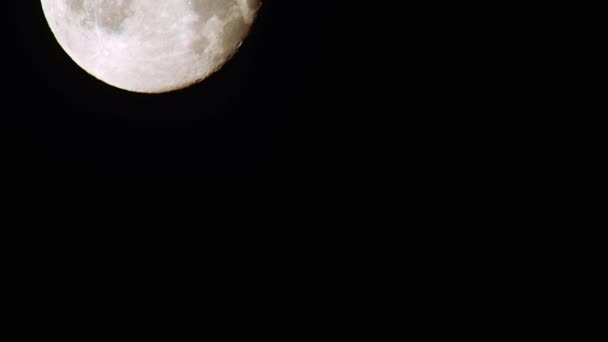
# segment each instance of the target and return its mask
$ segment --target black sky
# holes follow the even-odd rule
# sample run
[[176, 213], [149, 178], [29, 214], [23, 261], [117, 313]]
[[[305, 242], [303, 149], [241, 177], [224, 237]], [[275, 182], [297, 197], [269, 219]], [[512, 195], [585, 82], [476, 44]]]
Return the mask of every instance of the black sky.
[[347, 30], [337, 4], [329, 2], [275, 1], [267, 0], [249, 37], [233, 60], [207, 81], [184, 90], [160, 95], [137, 94], [111, 87], [87, 74], [74, 63], [59, 46], [49, 29], [38, 1], [20, 1], [14, 5], [14, 15], [8, 21], [10, 35], [4, 49], [9, 80], [6, 84], [4, 109], [6, 159], [16, 174], [50, 179], [80, 177], [147, 177], [154, 179], [187, 177], [204, 179], [208, 176], [248, 177], [253, 176], [300, 178], [310, 173], [321, 172], [334, 158], [337, 136], [336, 114], [342, 111], [340, 92], [348, 61], [340, 52]]

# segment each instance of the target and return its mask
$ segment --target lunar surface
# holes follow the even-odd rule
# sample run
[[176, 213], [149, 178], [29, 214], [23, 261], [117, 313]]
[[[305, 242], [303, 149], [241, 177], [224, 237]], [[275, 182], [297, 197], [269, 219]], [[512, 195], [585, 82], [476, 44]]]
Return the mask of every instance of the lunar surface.
[[233, 56], [247, 35], [261, 5], [261, 0], [41, 0], [43, 10], [52, 31], [61, 46], [78, 65], [95, 77], [113, 86], [130, 91], [146, 93], [158, 93], [181, 89], [203, 80], [217, 70]]

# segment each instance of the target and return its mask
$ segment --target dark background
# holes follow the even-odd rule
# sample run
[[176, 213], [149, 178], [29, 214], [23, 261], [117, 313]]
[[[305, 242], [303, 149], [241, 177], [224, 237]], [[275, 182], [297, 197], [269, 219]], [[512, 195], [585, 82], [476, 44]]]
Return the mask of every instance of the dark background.
[[3, 55], [9, 80], [5, 85], [3, 115], [5, 144], [4, 165], [18, 180], [35, 179], [51, 182], [106, 178], [148, 179], [154, 181], [186, 179], [204, 183], [217, 177], [296, 181], [325, 177], [339, 166], [350, 142], [341, 134], [346, 130], [348, 113], [344, 100], [357, 101], [346, 89], [355, 86], [348, 72], [350, 58], [344, 52], [354, 37], [349, 34], [352, 21], [337, 2], [278, 1], [266, 0], [250, 35], [234, 58], [209, 79], [195, 86], [175, 92], [156, 95], [137, 94], [114, 88], [92, 77], [74, 63], [60, 47], [47, 25], [39, 1], [20, 1], [12, 5], [7, 38]]

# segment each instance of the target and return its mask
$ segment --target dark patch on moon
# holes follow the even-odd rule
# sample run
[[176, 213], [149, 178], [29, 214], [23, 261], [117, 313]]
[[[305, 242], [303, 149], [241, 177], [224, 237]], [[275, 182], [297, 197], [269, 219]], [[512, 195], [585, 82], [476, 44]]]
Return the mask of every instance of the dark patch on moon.
[[122, 24], [133, 12], [131, 8], [132, 0], [103, 0], [98, 8], [97, 17], [98, 25], [111, 31], [120, 31]]
[[193, 10], [199, 17], [201, 21], [205, 22], [209, 19], [214, 15], [216, 15], [220, 18], [223, 18], [227, 16], [230, 8], [226, 6], [226, 2], [231, 0], [192, 0], [190, 4]]
[[230, 21], [225, 24], [224, 35], [222, 42], [222, 44], [225, 50], [233, 50], [243, 39], [248, 30], [248, 26], [242, 18], [238, 18]]
[[68, 7], [74, 12], [79, 12], [83, 10], [84, 6], [83, 7], [84, 0], [68, 0]]
[[208, 47], [210, 43], [208, 39], [201, 34], [192, 41], [189, 45], [190, 49], [195, 53], [199, 55], [203, 54]]
[[[231, 1], [235, 7], [237, 2], [231, 0], [192, 0], [190, 3], [192, 10], [198, 15], [200, 22], [206, 22], [214, 16], [216, 16], [224, 22], [223, 33], [221, 43], [222, 51], [233, 51], [243, 39], [248, 29], [248, 25], [242, 17], [238, 17], [230, 20], [227, 19], [235, 9], [233, 6], [227, 6], [226, 1]], [[208, 43], [206, 38], [202, 36], [192, 43], [192, 48], [195, 53], [200, 54], [204, 52]], [[217, 56], [218, 61], [226, 57], [224, 56]], [[251, 4], [256, 0], [250, 0]]]
[[77, 13], [81, 19], [80, 24], [90, 29], [97, 26], [110, 32], [121, 32], [123, 21], [133, 14], [131, 7], [133, 0], [99, 0], [95, 1], [79, 0], [67, 0], [68, 7], [72, 12]]

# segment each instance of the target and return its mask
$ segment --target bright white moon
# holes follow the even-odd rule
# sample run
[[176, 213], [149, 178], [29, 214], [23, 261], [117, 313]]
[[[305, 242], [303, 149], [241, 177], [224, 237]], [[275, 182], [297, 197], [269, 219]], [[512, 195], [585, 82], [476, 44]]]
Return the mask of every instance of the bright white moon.
[[77, 64], [93, 76], [113, 86], [130, 91], [146, 93], [159, 93], [184, 88], [204, 79], [220, 68], [236, 51], [247, 35], [261, 4], [261, 0], [41, 0], [44, 13], [51, 29], [60, 45]]

